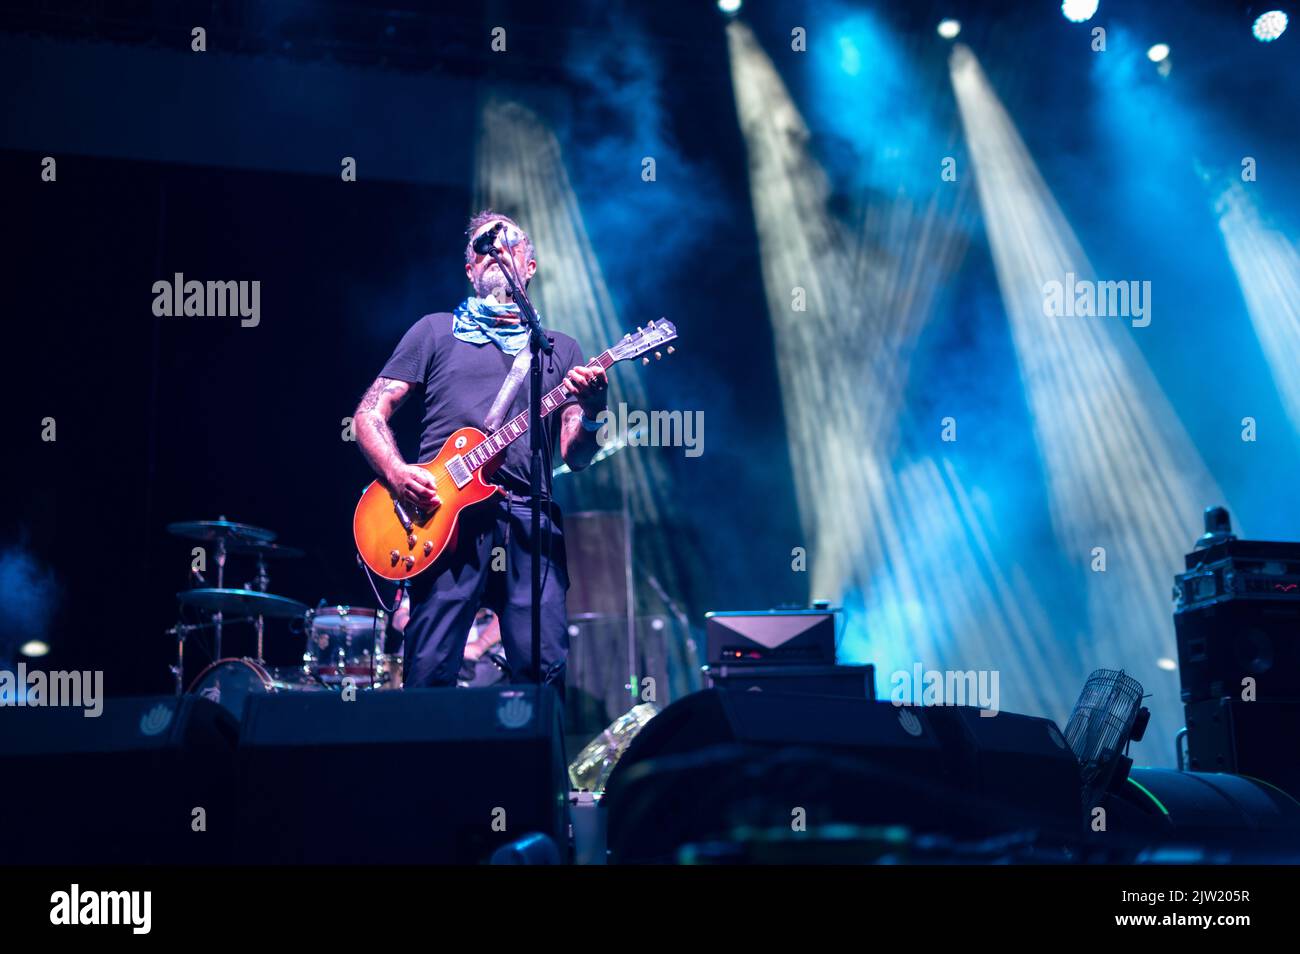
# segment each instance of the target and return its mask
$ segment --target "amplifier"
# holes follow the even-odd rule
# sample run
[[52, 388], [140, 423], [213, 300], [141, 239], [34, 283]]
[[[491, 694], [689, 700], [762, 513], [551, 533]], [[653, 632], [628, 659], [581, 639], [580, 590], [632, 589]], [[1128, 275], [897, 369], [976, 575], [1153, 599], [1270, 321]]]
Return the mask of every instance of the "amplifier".
[[1300, 543], [1240, 540], [1233, 539], [1185, 555], [1185, 573], [1177, 576], [1174, 595], [1176, 612], [1191, 610], [1230, 599], [1246, 599], [1300, 603]]
[[1240, 695], [1245, 678], [1254, 679], [1257, 700], [1300, 697], [1300, 543], [1255, 541], [1230, 538], [1185, 555], [1186, 572], [1176, 577], [1174, 616], [1184, 704]]
[[1282, 601], [1272, 598], [1257, 599], [1234, 597], [1215, 600], [1174, 613], [1174, 618], [1183, 703], [1187, 703], [1229, 696], [1240, 697], [1246, 677], [1253, 679], [1256, 700], [1300, 697], [1300, 601]]
[[709, 687], [746, 691], [773, 691], [874, 700], [875, 696], [873, 665], [815, 666], [775, 665], [734, 665], [722, 664], [705, 671]]
[[712, 665], [725, 663], [827, 665], [835, 664], [836, 630], [836, 611], [817, 609], [813, 610], [775, 610], [763, 612], [711, 612], [706, 614], [707, 661]]

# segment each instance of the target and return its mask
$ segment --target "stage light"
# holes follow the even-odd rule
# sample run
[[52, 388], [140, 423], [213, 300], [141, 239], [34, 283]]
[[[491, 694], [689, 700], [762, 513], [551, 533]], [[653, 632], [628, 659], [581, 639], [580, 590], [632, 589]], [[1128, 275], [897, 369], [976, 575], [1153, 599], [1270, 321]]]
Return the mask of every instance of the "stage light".
[[1271, 42], [1281, 36], [1285, 31], [1289, 21], [1286, 13], [1279, 10], [1271, 10], [1260, 15], [1253, 24], [1252, 32], [1256, 39], [1262, 42]]
[[[803, 535], [797, 542], [806, 550], [808, 593], [844, 605], [845, 629], [838, 643], [841, 662], [872, 661], [884, 680], [921, 662], [925, 670], [999, 670], [1003, 708], [1042, 713], [1063, 721], [1073, 700], [1061, 686], [1078, 684], [1084, 674], [1050, 632], [1046, 616], [1016, 562], [999, 559], [991, 516], [947, 459], [899, 453], [900, 420], [912, 349], [964, 249], [965, 227], [957, 221], [967, 180], [920, 194], [871, 188], [850, 224], [832, 214], [830, 178], [811, 152], [809, 129], [773, 63], [746, 25], [734, 20], [726, 27], [737, 116], [747, 151], [751, 199]], [[874, 91], [882, 57], [863, 56], [864, 89]], [[807, 307], [791, 307], [795, 288]], [[895, 105], [922, 113], [915, 101]], [[887, 69], [906, 69], [901, 60], [891, 60]]]
[[1159, 43], [1150, 47], [1147, 52], [1148, 59], [1154, 63], [1160, 63], [1166, 60], [1170, 53], [1170, 49], [1168, 45], [1163, 43]]
[[840, 66], [844, 73], [850, 76], [856, 76], [860, 73], [862, 65], [862, 58], [861, 53], [852, 37], [842, 34], [839, 38], [840, 56]]
[[950, 58], [951, 79], [972, 164], [985, 226], [1047, 482], [1049, 511], [1055, 536], [1072, 571], [1086, 616], [1079, 627], [1080, 651], [1089, 668], [1123, 668], [1152, 692], [1153, 744], [1142, 749], [1143, 758], [1168, 763], [1174, 734], [1182, 723], [1177, 679], [1158, 667], [1156, 659], [1176, 657], [1168, 604], [1170, 582], [1199, 533], [1198, 518], [1206, 503], [1223, 497], [1133, 340], [1128, 318], [1048, 317], [1044, 304], [1050, 283], [1096, 282], [1091, 264], [973, 53], [959, 44]]
[[1300, 252], [1288, 237], [1265, 223], [1246, 188], [1239, 183], [1232, 183], [1219, 197], [1216, 206], [1220, 229], [1252, 323], [1283, 405], [1295, 427], [1300, 430], [1300, 317]]
[[1085, 22], [1093, 17], [1097, 11], [1099, 4], [1098, 0], [1063, 0], [1061, 7], [1063, 15], [1069, 20], [1076, 23]]
[[719, 10], [724, 14], [733, 15], [739, 11], [742, 5], [742, 0], [718, 0], [717, 5]]
[[958, 36], [961, 29], [961, 25], [959, 21], [954, 19], [944, 19], [937, 25], [937, 31], [940, 36], [945, 39], [951, 40]]
[[49, 653], [50, 649], [49, 645], [45, 642], [41, 640], [30, 640], [22, 645], [18, 652], [25, 657], [34, 658], [45, 656]]

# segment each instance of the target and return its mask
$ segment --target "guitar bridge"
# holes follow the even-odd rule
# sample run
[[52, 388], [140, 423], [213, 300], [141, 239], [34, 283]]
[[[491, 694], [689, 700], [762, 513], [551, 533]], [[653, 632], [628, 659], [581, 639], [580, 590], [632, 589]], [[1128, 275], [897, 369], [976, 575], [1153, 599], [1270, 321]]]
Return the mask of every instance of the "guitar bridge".
[[459, 490], [468, 484], [472, 479], [472, 475], [468, 466], [460, 455], [456, 455], [448, 460], [445, 467]]

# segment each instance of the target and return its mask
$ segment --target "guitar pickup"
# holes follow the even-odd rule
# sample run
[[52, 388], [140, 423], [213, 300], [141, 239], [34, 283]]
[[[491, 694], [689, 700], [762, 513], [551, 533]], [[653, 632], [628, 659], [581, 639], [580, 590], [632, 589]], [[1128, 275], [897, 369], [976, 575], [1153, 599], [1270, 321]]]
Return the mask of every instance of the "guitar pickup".
[[468, 467], [460, 455], [456, 455], [448, 460], [446, 464], [446, 468], [456, 485], [458, 489], [465, 487], [472, 479], [472, 475]]

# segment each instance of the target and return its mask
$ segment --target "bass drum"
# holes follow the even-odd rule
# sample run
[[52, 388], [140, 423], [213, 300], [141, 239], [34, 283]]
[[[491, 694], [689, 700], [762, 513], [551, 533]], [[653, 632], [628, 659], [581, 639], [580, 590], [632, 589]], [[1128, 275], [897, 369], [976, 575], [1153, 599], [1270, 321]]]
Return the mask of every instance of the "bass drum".
[[323, 686], [305, 679], [299, 671], [292, 669], [268, 669], [253, 660], [245, 658], [229, 658], [216, 661], [203, 670], [189, 686], [189, 693], [200, 695], [223, 706], [241, 721], [246, 702], [250, 695], [284, 691], [324, 690]]

